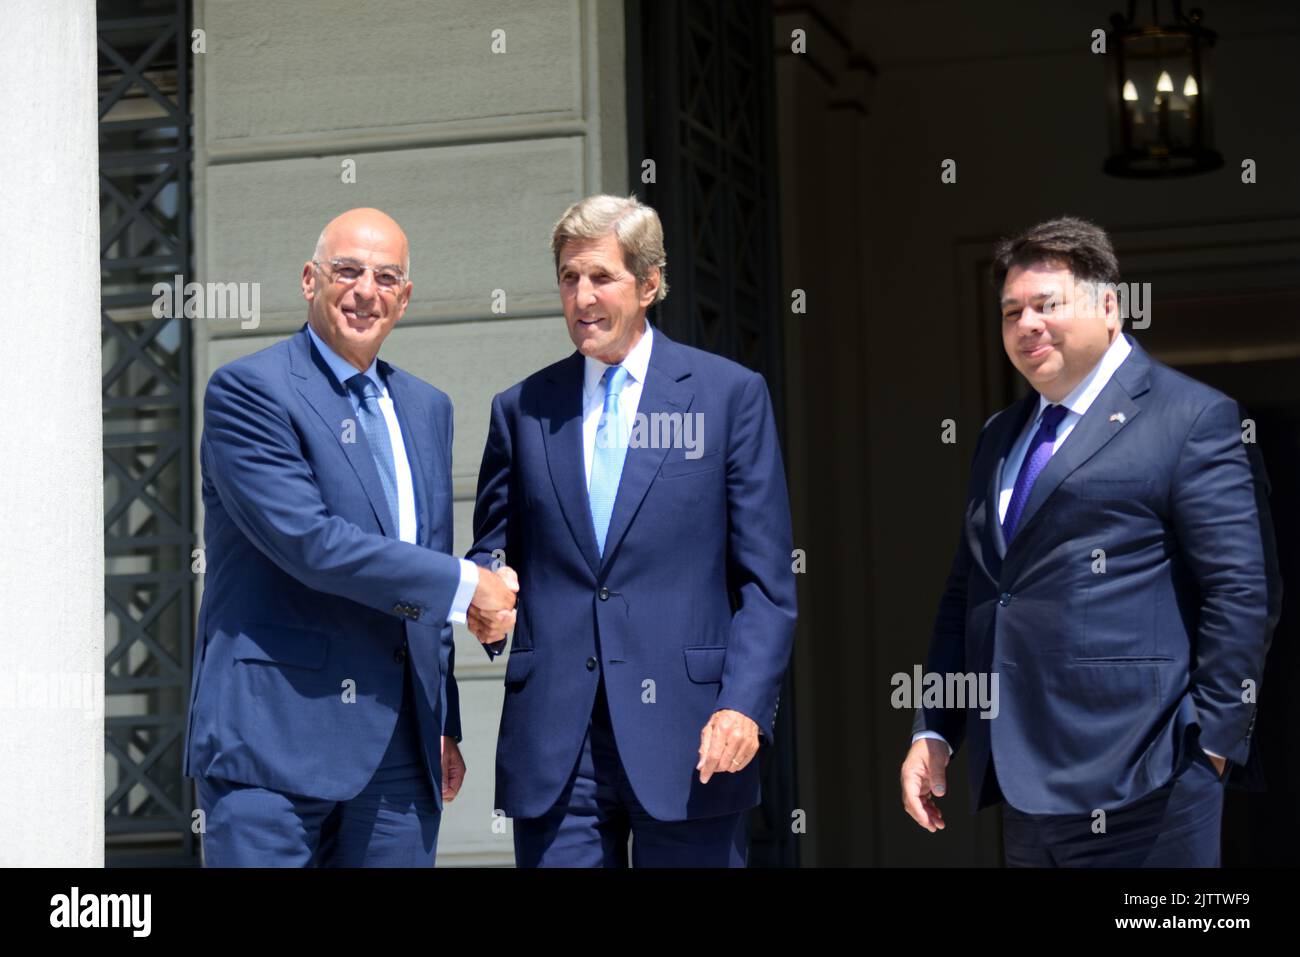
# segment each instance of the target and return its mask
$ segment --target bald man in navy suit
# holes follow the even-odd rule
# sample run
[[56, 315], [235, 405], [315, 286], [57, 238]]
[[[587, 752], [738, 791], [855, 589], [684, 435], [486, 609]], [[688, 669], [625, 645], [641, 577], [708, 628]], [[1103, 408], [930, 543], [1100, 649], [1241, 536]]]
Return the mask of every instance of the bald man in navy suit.
[[406, 309], [411, 293], [407, 238], [397, 223], [379, 210], [363, 208], [345, 212], [327, 224], [300, 276], [309, 321], [289, 338], [217, 369], [206, 389], [201, 449], [207, 574], [198, 626], [185, 771], [195, 778], [204, 821], [204, 863], [217, 866], [433, 866], [442, 805], [455, 797], [464, 776], [451, 621], [463, 620], [471, 602], [507, 613], [515, 592], [496, 573], [452, 556], [451, 402], [443, 392], [378, 358], [379, 349]]

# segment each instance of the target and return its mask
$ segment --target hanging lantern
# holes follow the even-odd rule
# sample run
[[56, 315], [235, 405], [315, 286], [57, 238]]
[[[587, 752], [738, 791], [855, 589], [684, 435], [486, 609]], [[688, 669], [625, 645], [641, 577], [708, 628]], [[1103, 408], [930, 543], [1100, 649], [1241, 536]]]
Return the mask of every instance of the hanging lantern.
[[1103, 169], [1110, 175], [1129, 177], [1170, 177], [1208, 171], [1223, 166], [1223, 157], [1213, 149], [1209, 104], [1212, 91], [1208, 55], [1218, 35], [1201, 25], [1202, 13], [1198, 8], [1185, 15], [1178, 0], [1174, 0], [1172, 24], [1161, 24], [1156, 2], [1151, 2], [1151, 23], [1141, 24], [1135, 20], [1136, 0], [1130, 0], [1127, 17], [1113, 13], [1106, 46], [1110, 54], [1108, 84], [1110, 152]]

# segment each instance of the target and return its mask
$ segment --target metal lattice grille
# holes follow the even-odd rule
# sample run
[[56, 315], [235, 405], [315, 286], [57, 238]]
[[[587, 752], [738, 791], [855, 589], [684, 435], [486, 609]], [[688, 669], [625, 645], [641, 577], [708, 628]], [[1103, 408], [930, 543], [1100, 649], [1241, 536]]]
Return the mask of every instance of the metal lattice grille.
[[779, 328], [775, 311], [776, 211], [771, 84], [771, 14], [769, 6], [749, 0], [702, 0], [698, 2], [642, 5], [646, 15], [645, 76], [648, 107], [644, 151], [658, 163], [656, 182], [644, 185], [645, 196], [664, 216], [670, 260], [668, 273], [673, 293], [660, 309], [659, 323], [674, 337], [736, 360], [765, 375], [774, 388], [780, 381]]
[[182, 773], [193, 625], [190, 332], [185, 319], [154, 315], [155, 283], [186, 282], [190, 271], [190, 68], [188, 0], [100, 1], [98, 26], [99, 76], [102, 335], [104, 424], [106, 701], [106, 832], [108, 864], [192, 862], [197, 849], [191, 829], [192, 793]]

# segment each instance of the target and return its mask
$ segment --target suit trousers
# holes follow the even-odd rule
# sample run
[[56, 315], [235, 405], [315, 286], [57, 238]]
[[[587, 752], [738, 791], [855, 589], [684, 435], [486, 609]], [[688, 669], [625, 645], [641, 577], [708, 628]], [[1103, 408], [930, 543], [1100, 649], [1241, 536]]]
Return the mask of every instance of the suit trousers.
[[419, 746], [420, 734], [414, 707], [412, 677], [408, 658], [401, 707], [394, 732], [381, 763], [364, 789], [356, 797], [339, 803], [215, 778], [196, 777], [199, 803], [205, 817], [203, 848], [205, 867], [434, 867], [440, 814]]
[[540, 818], [513, 820], [516, 862], [519, 867], [586, 867], [627, 868], [630, 836], [632, 867], [745, 867], [747, 860], [747, 812], [683, 821], [660, 821], [650, 816], [637, 799], [620, 759], [602, 680], [598, 690], [588, 729], [576, 766], [554, 807]]
[[1193, 727], [1186, 737], [1179, 769], [1168, 783], [1136, 801], [1104, 814], [1030, 815], [1003, 804], [1004, 846], [1007, 867], [1102, 867], [1125, 868], [1220, 867], [1220, 836], [1225, 784], [1200, 746], [1198, 731]]

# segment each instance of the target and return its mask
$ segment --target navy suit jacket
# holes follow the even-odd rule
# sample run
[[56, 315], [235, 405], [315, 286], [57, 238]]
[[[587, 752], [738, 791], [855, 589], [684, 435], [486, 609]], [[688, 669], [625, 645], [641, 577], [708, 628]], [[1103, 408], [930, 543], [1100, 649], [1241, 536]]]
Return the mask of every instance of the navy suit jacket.
[[[378, 365], [393, 398], [412, 472], [419, 525], [416, 544], [399, 541], [371, 452], [344, 387], [337, 383], [303, 327], [297, 335], [217, 369], [206, 388], [201, 456], [205, 513], [206, 576], [195, 651], [185, 773], [234, 781], [329, 800], [347, 800], [361, 791], [379, 765], [394, 731], [409, 654], [422, 744], [435, 796], [441, 801], [440, 735], [460, 735], [451, 628], [446, 621], [461, 576], [452, 548], [451, 472], [452, 406], [445, 393], [381, 360]], [[350, 680], [356, 701], [344, 701]]]
[[937, 615], [926, 672], [939, 673], [997, 672], [999, 676], [999, 714], [986, 720], [975, 710], [919, 709], [913, 729], [938, 731], [955, 749], [969, 744], [973, 809], [993, 802], [985, 781], [991, 762], [1006, 802], [1025, 813], [1065, 814], [1121, 807], [1166, 784], [1175, 772], [1188, 729], [1199, 727], [1199, 745], [1241, 764], [1247, 759], [1256, 706], [1243, 684], [1252, 681], [1257, 695], [1270, 636], [1264, 537], [1237, 402], [1153, 360], [1129, 337], [1132, 350], [1036, 481], [1009, 547], [1003, 537], [997, 507], [1002, 465], [1040, 399], [1036, 391], [987, 420], [976, 447], [959, 544]]
[[495, 397], [478, 486], [471, 559], [488, 565], [497, 551], [520, 576], [517, 622], [507, 666], [497, 757], [496, 806], [512, 817], [537, 817], [551, 809], [576, 765], [602, 674], [618, 750], [639, 802], [657, 820], [681, 820], [736, 812], [759, 803], [758, 759], [741, 772], [716, 774], [702, 786], [695, 771], [701, 731], [715, 710], [732, 709], [751, 717], [771, 741], [781, 682], [792, 647], [796, 608], [788, 496], [770, 397], [762, 377], [726, 359], [675, 343], [657, 328], [637, 413], [700, 413], [703, 417], [703, 455], [689, 459], [685, 448], [629, 447], [602, 558], [597, 549], [585, 477], [582, 420], [584, 359], [576, 352]]

